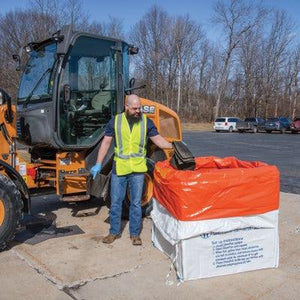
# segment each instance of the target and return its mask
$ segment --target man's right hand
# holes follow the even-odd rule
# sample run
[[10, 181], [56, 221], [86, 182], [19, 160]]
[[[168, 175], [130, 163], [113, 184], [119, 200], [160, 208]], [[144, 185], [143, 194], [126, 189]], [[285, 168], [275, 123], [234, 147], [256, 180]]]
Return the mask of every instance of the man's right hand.
[[100, 174], [100, 172], [102, 168], [102, 164], [100, 163], [96, 163], [90, 170], [91, 175], [92, 174], [94, 180], [99, 172]]

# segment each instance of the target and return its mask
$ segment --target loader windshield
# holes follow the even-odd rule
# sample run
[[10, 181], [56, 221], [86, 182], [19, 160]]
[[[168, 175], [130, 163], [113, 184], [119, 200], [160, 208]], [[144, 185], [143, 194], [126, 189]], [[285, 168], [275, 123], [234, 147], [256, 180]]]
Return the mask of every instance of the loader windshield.
[[[115, 41], [100, 39], [86, 36], [82, 36], [77, 39], [63, 68], [60, 96], [60, 113], [60, 134], [63, 144], [83, 146], [93, 144], [100, 136], [109, 120], [116, 113], [117, 99], [117, 57], [115, 49], [116, 43]], [[70, 98], [67, 102], [64, 97], [63, 88], [67, 85], [70, 91]]]
[[18, 96], [18, 104], [23, 104], [44, 102], [52, 100], [53, 88], [54, 87], [53, 70], [55, 65], [56, 43], [52, 43], [31, 52], [30, 57], [27, 63], [24, 71], [22, 75]]

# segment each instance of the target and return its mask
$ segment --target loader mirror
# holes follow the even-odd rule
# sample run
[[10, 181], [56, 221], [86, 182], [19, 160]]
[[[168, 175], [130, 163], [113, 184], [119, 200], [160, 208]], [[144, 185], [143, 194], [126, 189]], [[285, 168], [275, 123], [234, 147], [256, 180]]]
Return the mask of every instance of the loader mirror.
[[6, 103], [10, 100], [10, 96], [6, 93], [6, 91], [0, 88], [0, 104], [4, 104]]
[[7, 104], [7, 110], [5, 114], [5, 120], [9, 123], [11, 123], [13, 119], [13, 116], [11, 104], [11, 97], [2, 89], [0, 89], [0, 104]]
[[63, 98], [65, 103], [69, 103], [70, 102], [71, 92], [70, 86], [67, 84], [66, 83], [63, 87]]
[[20, 64], [20, 60], [21, 60], [19, 55], [17, 54], [13, 54], [12, 57], [15, 62], [19, 65]]
[[139, 48], [137, 47], [135, 47], [131, 45], [129, 45], [128, 51], [130, 55], [134, 55], [138, 54], [139, 50]]
[[129, 88], [133, 88], [135, 84], [135, 78], [131, 78], [129, 82]]
[[132, 94], [133, 91], [136, 90], [142, 89], [146, 87], [146, 85], [143, 85], [135, 87], [135, 78], [131, 78], [129, 82], [129, 88], [125, 89], [125, 94], [128, 95]]
[[12, 57], [13, 59], [16, 63], [16, 71], [20, 71], [21, 69], [21, 62], [20, 55], [16, 54], [13, 54]]

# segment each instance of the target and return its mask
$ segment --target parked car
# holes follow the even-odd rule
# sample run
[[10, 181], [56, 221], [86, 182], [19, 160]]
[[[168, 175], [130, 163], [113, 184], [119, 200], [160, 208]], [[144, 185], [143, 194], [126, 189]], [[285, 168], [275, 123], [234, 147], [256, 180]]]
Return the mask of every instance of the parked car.
[[296, 117], [290, 125], [291, 133], [295, 133], [300, 132], [300, 117]]
[[245, 118], [245, 120], [244, 121], [240, 121], [236, 123], [236, 127], [238, 131], [238, 132], [242, 132], [251, 131], [254, 133], [256, 133], [260, 130], [264, 130], [264, 128], [265, 120], [262, 118], [256, 117], [258, 118]]
[[220, 117], [216, 119], [214, 123], [214, 129], [216, 132], [225, 131], [231, 132], [236, 131], [236, 123], [241, 120], [240, 119], [235, 117]]
[[286, 131], [290, 130], [290, 124], [292, 123], [291, 119], [284, 117], [275, 117], [273, 118], [268, 118], [266, 122], [265, 123], [265, 130], [267, 133], [271, 133], [273, 131], [279, 131], [282, 133], [284, 133]]

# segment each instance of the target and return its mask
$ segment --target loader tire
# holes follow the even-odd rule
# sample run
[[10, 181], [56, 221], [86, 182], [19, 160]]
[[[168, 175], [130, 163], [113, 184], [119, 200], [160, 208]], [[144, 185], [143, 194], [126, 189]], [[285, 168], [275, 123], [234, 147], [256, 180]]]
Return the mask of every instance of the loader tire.
[[21, 194], [13, 182], [9, 178], [4, 175], [0, 174], [0, 251], [5, 249], [10, 241], [12, 241], [23, 217], [23, 213], [22, 210], [23, 206], [23, 202], [21, 198]]

